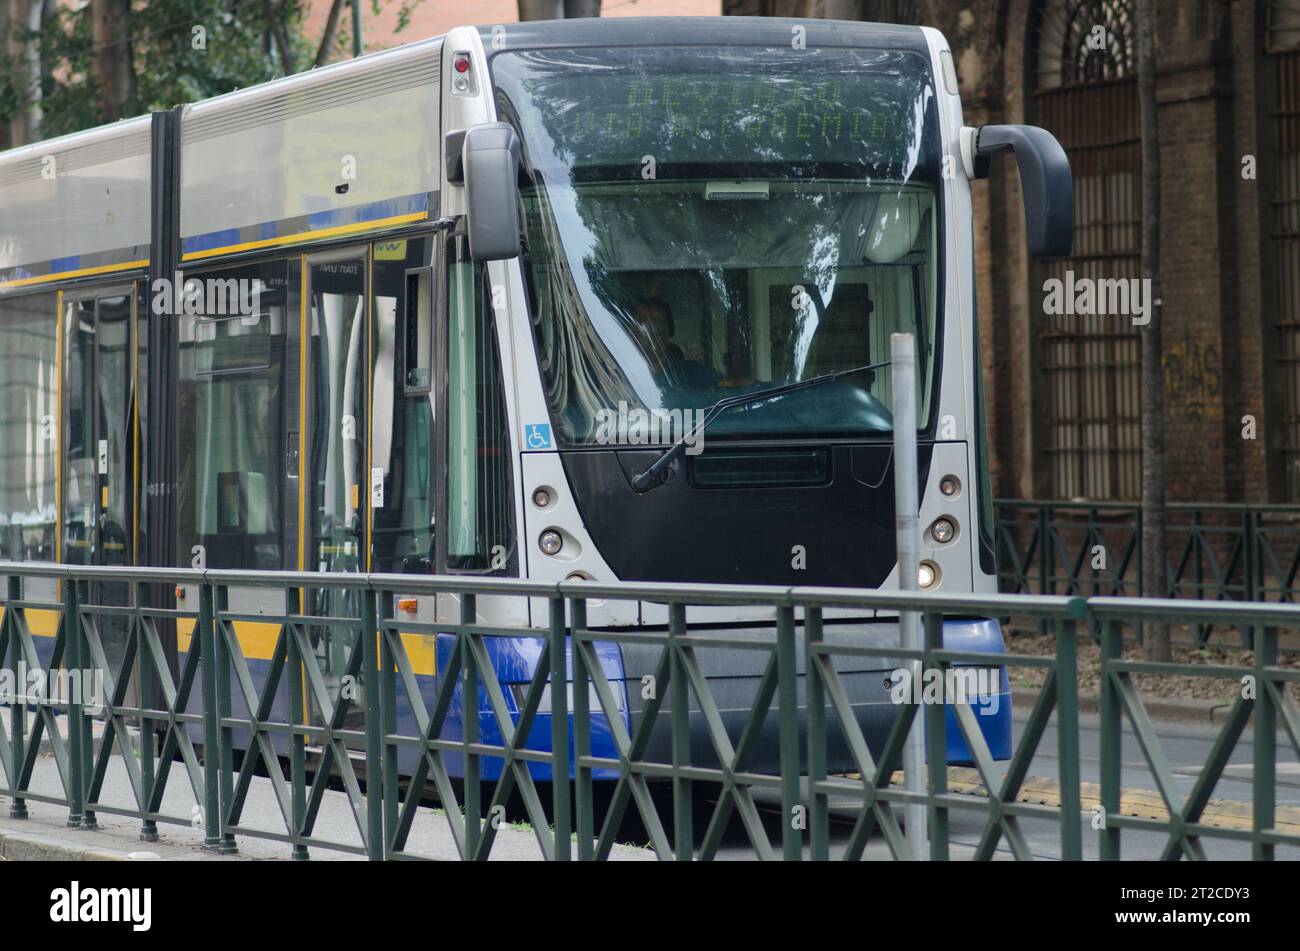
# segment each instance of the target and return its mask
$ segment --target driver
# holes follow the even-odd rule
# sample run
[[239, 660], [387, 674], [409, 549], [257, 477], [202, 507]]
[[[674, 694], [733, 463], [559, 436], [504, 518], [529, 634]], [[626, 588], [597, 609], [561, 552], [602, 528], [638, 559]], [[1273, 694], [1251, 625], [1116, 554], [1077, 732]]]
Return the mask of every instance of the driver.
[[701, 387], [718, 385], [722, 375], [703, 362], [687, 358], [681, 348], [671, 340], [675, 333], [675, 324], [671, 309], [665, 300], [658, 298], [649, 298], [637, 305], [633, 316], [641, 332], [643, 350], [655, 380], [661, 387], [672, 386]]

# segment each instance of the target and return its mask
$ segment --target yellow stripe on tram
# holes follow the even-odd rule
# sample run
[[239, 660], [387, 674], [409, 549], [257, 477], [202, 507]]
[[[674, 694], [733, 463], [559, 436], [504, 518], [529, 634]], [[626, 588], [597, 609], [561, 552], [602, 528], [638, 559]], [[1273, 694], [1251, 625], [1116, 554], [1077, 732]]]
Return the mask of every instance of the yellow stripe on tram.
[[91, 276], [108, 274], [145, 268], [150, 262], [146, 259], [118, 264], [92, 267], [54, 273], [51, 274], [0, 282], [0, 291]]
[[[61, 611], [53, 609], [42, 609], [28, 608], [25, 613], [28, 629], [33, 636], [52, 638], [57, 635]], [[6, 609], [0, 605], [0, 623], [3, 619]]]
[[[272, 659], [279, 636], [281, 624], [274, 622], [234, 621], [236, 635], [245, 659], [264, 661]], [[436, 676], [436, 636], [431, 634], [413, 633], [401, 633], [400, 638], [413, 672], [420, 676]], [[197, 623], [194, 618], [182, 618], [177, 621], [177, 646], [179, 652], [186, 654], [189, 650]], [[57, 628], [58, 612], [38, 612], [52, 615]], [[34, 612], [28, 611], [29, 620]], [[48, 636], [54, 636], [52, 629]]]
[[185, 253], [181, 259], [186, 262], [228, 254], [267, 248], [295, 245], [325, 239], [393, 227], [427, 220], [429, 212], [425, 211], [369, 221], [310, 231], [288, 236], [258, 240]]

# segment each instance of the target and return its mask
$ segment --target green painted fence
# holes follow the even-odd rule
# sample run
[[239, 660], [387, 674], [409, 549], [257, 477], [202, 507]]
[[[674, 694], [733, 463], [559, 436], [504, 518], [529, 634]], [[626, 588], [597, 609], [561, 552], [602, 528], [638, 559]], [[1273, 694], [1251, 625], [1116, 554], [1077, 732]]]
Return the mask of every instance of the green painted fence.
[[[1276, 741], [1280, 728], [1300, 755], [1300, 712], [1287, 690], [1300, 671], [1277, 665], [1278, 631], [1300, 630], [1300, 605], [1031, 595], [922, 595], [839, 589], [576, 583], [553, 585], [498, 579], [58, 567], [0, 563], [3, 588], [0, 656], [10, 668], [38, 663], [32, 620], [57, 616], [50, 669], [98, 666], [107, 671], [102, 735], [76, 697], [10, 709], [9, 731], [0, 736], [0, 794], [11, 798], [10, 816], [24, 817], [28, 800], [66, 806], [70, 826], [92, 827], [99, 813], [136, 817], [144, 839], [156, 838], [160, 823], [194, 825], [196, 817], [162, 810], [167, 784], [182, 784], [194, 798], [210, 849], [233, 852], [243, 836], [271, 837], [301, 860], [315, 848], [354, 851], [375, 860], [421, 858], [408, 844], [414, 817], [429, 789], [436, 793], [461, 858], [486, 859], [493, 849], [498, 825], [483, 820], [517, 793], [547, 859], [602, 859], [610, 856], [624, 813], [634, 809], [660, 858], [715, 858], [730, 822], [740, 824], [759, 858], [826, 859], [830, 854], [830, 801], [856, 803], [844, 858], [858, 859], [874, 834], [895, 858], [913, 858], [899, 824], [900, 807], [920, 797], [930, 816], [929, 859], [950, 857], [950, 816], [972, 810], [984, 820], [974, 857], [989, 859], [1003, 841], [1016, 859], [1032, 858], [1020, 821], [1045, 818], [1057, 824], [1062, 857], [1081, 858], [1085, 834], [1098, 836], [1102, 857], [1118, 859], [1126, 829], [1166, 835], [1168, 857], [1203, 855], [1207, 840], [1248, 841], [1255, 859], [1270, 859], [1278, 845], [1300, 846], [1300, 836], [1278, 828]], [[924, 670], [991, 661], [990, 655], [944, 650], [941, 641], [944, 615], [1029, 617], [1055, 638], [1055, 652], [1044, 656], [992, 655], [999, 664], [1045, 669], [1045, 680], [1008, 763], [994, 762], [970, 705], [954, 705], [987, 797], [949, 791], [945, 706], [903, 704], [884, 747], [874, 756], [855, 720], [834, 659], [853, 654], [920, 660]], [[1179, 791], [1133, 677], [1140, 674], [1247, 678], [1253, 689], [1234, 703], [1212, 754], [1188, 795]], [[688, 626], [686, 607], [698, 605], [761, 605], [773, 618], [768, 636], [742, 641], [763, 658], [764, 674], [748, 724], [737, 734], [726, 729], [696, 655], [701, 648], [741, 646], [724, 629]], [[1247, 626], [1260, 632], [1251, 667], [1136, 663], [1120, 657], [1120, 624], [1156, 616], [1189, 624]], [[1077, 637], [1091, 627], [1103, 631], [1101, 795], [1108, 822], [1095, 832], [1081, 806]], [[657, 691], [630, 734], [596, 655], [595, 642], [633, 641], [658, 647]], [[926, 645], [919, 651], [830, 642], [822, 634], [827, 611], [922, 612]], [[1254, 730], [1251, 827], [1223, 828], [1201, 820], [1236, 741]], [[545, 641], [543, 660], [513, 713], [489, 661], [488, 639], [522, 635]], [[1136, 737], [1169, 813], [1162, 821], [1120, 815], [1121, 742], [1127, 731]], [[670, 606], [665, 629], [590, 630], [586, 621], [589, 600], [645, 600]], [[454, 634], [454, 648], [431, 704], [420, 695], [403, 633]], [[472, 698], [482, 683], [504, 742], [484, 743], [471, 717], [462, 737], [444, 738], [443, 728], [457, 684]], [[1059, 806], [1019, 801], [1034, 753], [1053, 729], [1061, 783]], [[421, 624], [392, 617], [396, 596], [455, 594], [462, 608], [459, 624]], [[920, 715], [929, 765], [928, 789], [919, 795], [892, 784], [906, 733]], [[480, 625], [478, 599], [531, 597], [550, 617], [546, 627]], [[567, 691], [552, 691], [551, 751], [524, 748], [549, 680], [564, 681], [568, 645], [574, 647], [571, 750]], [[248, 619], [277, 627], [265, 685], [258, 686], [233, 625]], [[315, 827], [330, 784], [343, 787], [356, 822], [355, 840], [328, 840]], [[281, 829], [252, 828], [242, 818], [258, 770], [269, 776], [283, 823]], [[779, 769], [756, 771], [751, 763], [761, 724], [773, 714], [779, 722]], [[827, 735], [833, 721], [843, 732], [858, 768], [855, 775], [827, 775]], [[279, 616], [230, 610], [232, 589], [274, 591], [284, 606]], [[687, 699], [694, 697], [717, 756], [709, 766], [692, 761]], [[325, 629], [350, 632], [339, 669], [325, 671], [311, 639]], [[43, 739], [57, 762], [60, 789], [32, 789], [33, 766]], [[592, 715], [602, 710], [613, 725], [615, 757], [592, 755]], [[104, 777], [118, 755], [130, 776], [130, 801], [107, 801]], [[147, 607], [150, 586], [195, 586], [178, 610]], [[650, 729], [661, 716], [669, 720], [673, 754], [660, 762], [646, 755]], [[175, 624], [194, 629], [183, 663], [174, 672], [166, 643]], [[347, 609], [325, 618], [302, 612], [303, 592], [332, 592], [328, 601]], [[538, 785], [527, 764], [546, 763], [566, 776], [573, 756], [575, 781]], [[410, 736], [397, 733], [397, 705], [411, 704], [418, 728]], [[489, 758], [502, 762], [502, 780], [487, 786], [473, 781]], [[397, 751], [415, 749], [419, 764], [409, 782], [398, 773]], [[711, 814], [701, 816], [694, 788], [703, 784], [718, 793]], [[328, 676], [355, 676], [359, 692], [332, 691]], [[452, 782], [447, 756], [464, 757], [467, 782]], [[610, 789], [598, 796], [593, 771], [615, 769]], [[762, 815], [764, 801], [780, 802], [779, 832]], [[60, 592], [57, 604], [28, 595], [53, 581]], [[276, 717], [274, 699], [286, 683], [290, 715]], [[806, 694], [806, 730], [799, 726], [800, 686]]]

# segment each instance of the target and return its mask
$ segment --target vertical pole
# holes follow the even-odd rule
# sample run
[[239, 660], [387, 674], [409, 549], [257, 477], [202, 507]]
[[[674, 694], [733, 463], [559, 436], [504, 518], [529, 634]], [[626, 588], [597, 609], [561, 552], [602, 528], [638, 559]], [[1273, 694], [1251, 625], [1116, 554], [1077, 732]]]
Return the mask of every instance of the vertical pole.
[[232, 660], [229, 646], [224, 632], [217, 633], [218, 615], [228, 610], [228, 587], [213, 585], [213, 594], [215, 657], [218, 714], [217, 721], [220, 732], [220, 748], [219, 752], [220, 778], [221, 826], [222, 837], [220, 849], [222, 854], [236, 854], [238, 850], [235, 836], [225, 830], [234, 800], [234, 748], [233, 727], [227, 725], [232, 713]]
[[[1256, 600], [1256, 575], [1255, 562], [1257, 547], [1255, 531], [1255, 514], [1248, 506], [1243, 514], [1242, 529], [1243, 559], [1245, 582], [1244, 599], [1248, 602]], [[1253, 650], [1255, 639], [1255, 628], [1248, 624], [1240, 633], [1243, 647]]]
[[[304, 691], [304, 661], [294, 636], [286, 636], [286, 665], [288, 673], [291, 730], [289, 740], [290, 745], [291, 805], [291, 859], [302, 862], [309, 858], [308, 848], [297, 840], [305, 826], [306, 804], [306, 737], [299, 729], [308, 722]], [[295, 624], [294, 618], [303, 614], [303, 602], [301, 588], [286, 589], [286, 626]], [[255, 732], [265, 728], [260, 723], [250, 730], [249, 741], [250, 752], [258, 740]], [[256, 711], [250, 711], [250, 720], [256, 715]]]
[[[179, 466], [178, 333], [178, 319], [167, 312], [155, 312], [152, 303], [156, 295], [149, 293], [150, 309], [147, 317], [146, 384], [143, 402], [145, 425], [142, 433], [145, 471], [142, 475], [143, 545], [140, 564], [164, 567], [180, 565], [175, 505]], [[180, 276], [180, 134], [183, 106], [152, 114], [151, 124], [151, 172], [149, 289], [160, 281], [177, 282]], [[155, 627], [175, 682], [180, 678], [175, 619], [156, 618]], [[156, 608], [176, 608], [174, 584], [151, 584], [149, 603]], [[141, 692], [142, 706], [149, 699]]]
[[462, 593], [461, 598], [459, 639], [462, 659], [463, 763], [465, 854], [467, 859], [476, 860], [482, 832], [481, 799], [481, 760], [478, 752], [471, 752], [470, 747], [478, 744], [480, 731], [479, 672], [476, 665], [475, 654], [470, 647], [470, 634], [464, 629], [477, 621], [476, 596]]
[[[200, 603], [197, 642], [202, 668], [204, 758], [204, 814], [205, 848], [216, 851], [221, 845], [220, 777], [221, 773], [220, 719], [217, 697], [217, 667], [214, 626], [214, 598], [212, 586], [205, 582], [199, 586]], [[197, 645], [192, 643], [191, 650]]]
[[[378, 691], [380, 696], [383, 738], [397, 733], [396, 694], [398, 688], [393, 642], [399, 635], [389, 628], [394, 600], [392, 592], [382, 592], [378, 609], [384, 626], [379, 637], [379, 654]], [[398, 748], [383, 739], [383, 778], [385, 855], [391, 855], [397, 830], [400, 786]]]
[[364, 48], [361, 0], [351, 0], [352, 26], [352, 57], [360, 57], [364, 53]]
[[[947, 794], [947, 744], [946, 729], [947, 705], [929, 704], [923, 709], [929, 777], [930, 860], [949, 861], [949, 808], [939, 804], [935, 798]], [[927, 666], [942, 669], [930, 659], [932, 652], [943, 649], [943, 616], [936, 612], [928, 612], [924, 619], [924, 634]]]
[[[549, 652], [552, 711], [551, 723], [552, 775], [555, 857], [556, 861], [569, 861], [572, 855], [571, 786], [570, 772], [571, 763], [569, 735], [570, 719], [568, 714], [567, 685], [570, 679], [567, 661], [567, 629], [565, 623], [565, 601], [558, 595], [549, 599], [550, 636]], [[575, 676], [573, 680], [575, 697], [579, 687]]]
[[1100, 694], [1100, 752], [1102, 825], [1099, 838], [1099, 857], [1105, 861], [1118, 861], [1120, 857], [1120, 830], [1108, 821], [1119, 814], [1120, 800], [1122, 729], [1122, 716], [1121, 703], [1109, 665], [1121, 656], [1123, 630], [1120, 620], [1107, 620], [1102, 627]]
[[[895, 518], [900, 592], [918, 592], [919, 548], [919, 508], [916, 391], [916, 358], [914, 338], [909, 334], [892, 334], [891, 341], [892, 404], [894, 423]], [[925, 756], [920, 718], [913, 723], [905, 743], [903, 760], [905, 791], [919, 797], [925, 793]], [[918, 798], [905, 806], [906, 836], [913, 856], [919, 860], [926, 855], [926, 807]], [[920, 613], [910, 610], [900, 610], [900, 629], [902, 648], [921, 651]], [[919, 683], [922, 671], [920, 659], [908, 659], [912, 683]]]
[[[1277, 664], [1278, 648], [1278, 627], [1266, 626], [1259, 630], [1254, 667], [1255, 686], [1253, 750], [1254, 755], [1252, 859], [1256, 861], [1272, 861], [1275, 857], [1275, 844], [1261, 840], [1261, 832], [1275, 827], [1276, 785], [1276, 708], [1274, 702], [1273, 683], [1268, 678], [1267, 668]], [[1279, 696], [1285, 687], [1282, 682], [1277, 682]]]
[[156, 736], [152, 719], [145, 711], [154, 706], [163, 707], [167, 702], [161, 689], [154, 689], [160, 680], [154, 667], [154, 657], [147, 644], [143, 629], [143, 620], [140, 613], [150, 597], [150, 584], [136, 583], [131, 586], [133, 611], [131, 636], [134, 640], [138, 668], [139, 728], [141, 784], [144, 800], [142, 804], [142, 825], [139, 839], [144, 842], [158, 842], [157, 822], [147, 815], [150, 802], [153, 798], [156, 775]]
[[1062, 859], [1066, 861], [1082, 860], [1080, 765], [1078, 711], [1077, 638], [1075, 620], [1055, 618], [1053, 625], [1056, 641], [1057, 712], [1059, 766], [1061, 839]]
[[368, 584], [363, 592], [362, 627], [364, 669], [362, 687], [364, 694], [366, 734], [367, 739], [365, 771], [366, 779], [367, 849], [368, 859], [381, 862], [385, 856], [385, 840], [383, 820], [384, 795], [381, 774], [382, 740], [382, 704], [378, 681], [380, 677], [378, 647], [379, 629], [376, 591]]
[[574, 698], [573, 720], [574, 724], [574, 775], [578, 858], [581, 862], [594, 860], [595, 816], [593, 773], [592, 768], [581, 765], [584, 759], [592, 755], [589, 682], [589, 673], [577, 635], [587, 627], [586, 600], [574, 599], [571, 604]]
[[[21, 773], [24, 757], [24, 744], [26, 724], [25, 704], [14, 702], [11, 706], [11, 717], [10, 724], [11, 738], [10, 747], [12, 760], [8, 765], [8, 774], [13, 793], [9, 813], [11, 819], [28, 819], [25, 801], [18, 795], [21, 788]], [[21, 669], [22, 646], [19, 640], [18, 609], [12, 606], [23, 598], [23, 581], [19, 576], [11, 575], [8, 579], [7, 590], [8, 602], [3, 623], [9, 627], [10, 669], [15, 672]], [[65, 632], [66, 628], [66, 590], [68, 583], [65, 579], [63, 583], [65, 591]], [[69, 825], [73, 825], [70, 811]], [[77, 824], [81, 821], [78, 815]]]
[[682, 771], [691, 765], [689, 707], [689, 686], [683, 660], [681, 638], [686, 633], [685, 604], [673, 603], [669, 605], [669, 644], [671, 705], [670, 718], [673, 776], [674, 828], [676, 860], [689, 861], [693, 859], [692, 794], [690, 781], [681, 775]]
[[818, 785], [827, 779], [827, 747], [825, 701], [825, 687], [821, 677], [821, 658], [815, 651], [823, 640], [823, 619], [821, 606], [809, 606], [804, 608], [805, 630], [805, 674], [808, 764], [810, 854], [813, 861], [825, 861], [829, 859], [829, 797], [823, 792], [818, 792]]
[[[67, 791], [69, 804], [68, 828], [82, 827], [86, 820], [84, 809], [86, 748], [89, 744], [85, 735], [86, 725], [79, 703], [69, 707], [68, 734], [69, 787]], [[86, 666], [82, 659], [77, 583], [70, 575], [63, 577], [63, 598], [65, 653], [69, 669], [80, 669]], [[23, 731], [16, 731], [14, 749], [19, 765], [23, 760]], [[26, 818], [26, 811], [24, 802], [16, 797], [10, 815], [16, 818]], [[25, 706], [19, 702], [13, 709], [16, 724], [25, 724]], [[17, 665], [21, 654], [15, 651], [14, 670], [19, 669]], [[16, 635], [13, 640], [16, 648], [21, 648]]]
[[783, 860], [796, 861], [802, 859], [802, 823], [796, 824], [797, 811], [800, 807], [800, 770], [801, 760], [799, 744], [797, 661], [797, 652], [794, 621], [794, 609], [792, 605], [780, 605], [777, 610], [778, 731], [779, 743], [779, 757], [782, 809], [782, 834]]

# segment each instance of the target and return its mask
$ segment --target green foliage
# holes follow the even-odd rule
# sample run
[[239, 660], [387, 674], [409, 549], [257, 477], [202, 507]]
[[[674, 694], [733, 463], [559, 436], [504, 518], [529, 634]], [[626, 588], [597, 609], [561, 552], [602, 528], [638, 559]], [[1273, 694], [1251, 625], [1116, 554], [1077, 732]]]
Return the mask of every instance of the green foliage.
[[[130, 56], [135, 88], [124, 108], [125, 118], [219, 95], [283, 76], [283, 58], [272, 37], [275, 32], [287, 38], [295, 71], [312, 68], [321, 37], [307, 37], [303, 26], [312, 0], [156, 0], [131, 0], [128, 47], [97, 50], [93, 41], [89, 3], [74, 5], [49, 1], [42, 30], [36, 31], [10, 24], [9, 35], [19, 40], [21, 50], [37, 49], [40, 54], [42, 115], [38, 133], [43, 139], [100, 125], [102, 99], [94, 78], [95, 56]], [[6, 58], [4, 37], [0, 34], [0, 123], [11, 119], [29, 104], [28, 69], [22, 55]], [[399, 4], [399, 32], [407, 24], [410, 12], [421, 0], [368, 0], [369, 14], [378, 15], [390, 2]], [[335, 37], [330, 59], [349, 55], [340, 35]], [[351, 21], [346, 6], [341, 13], [340, 26]], [[268, 6], [279, 28], [273, 31]]]

